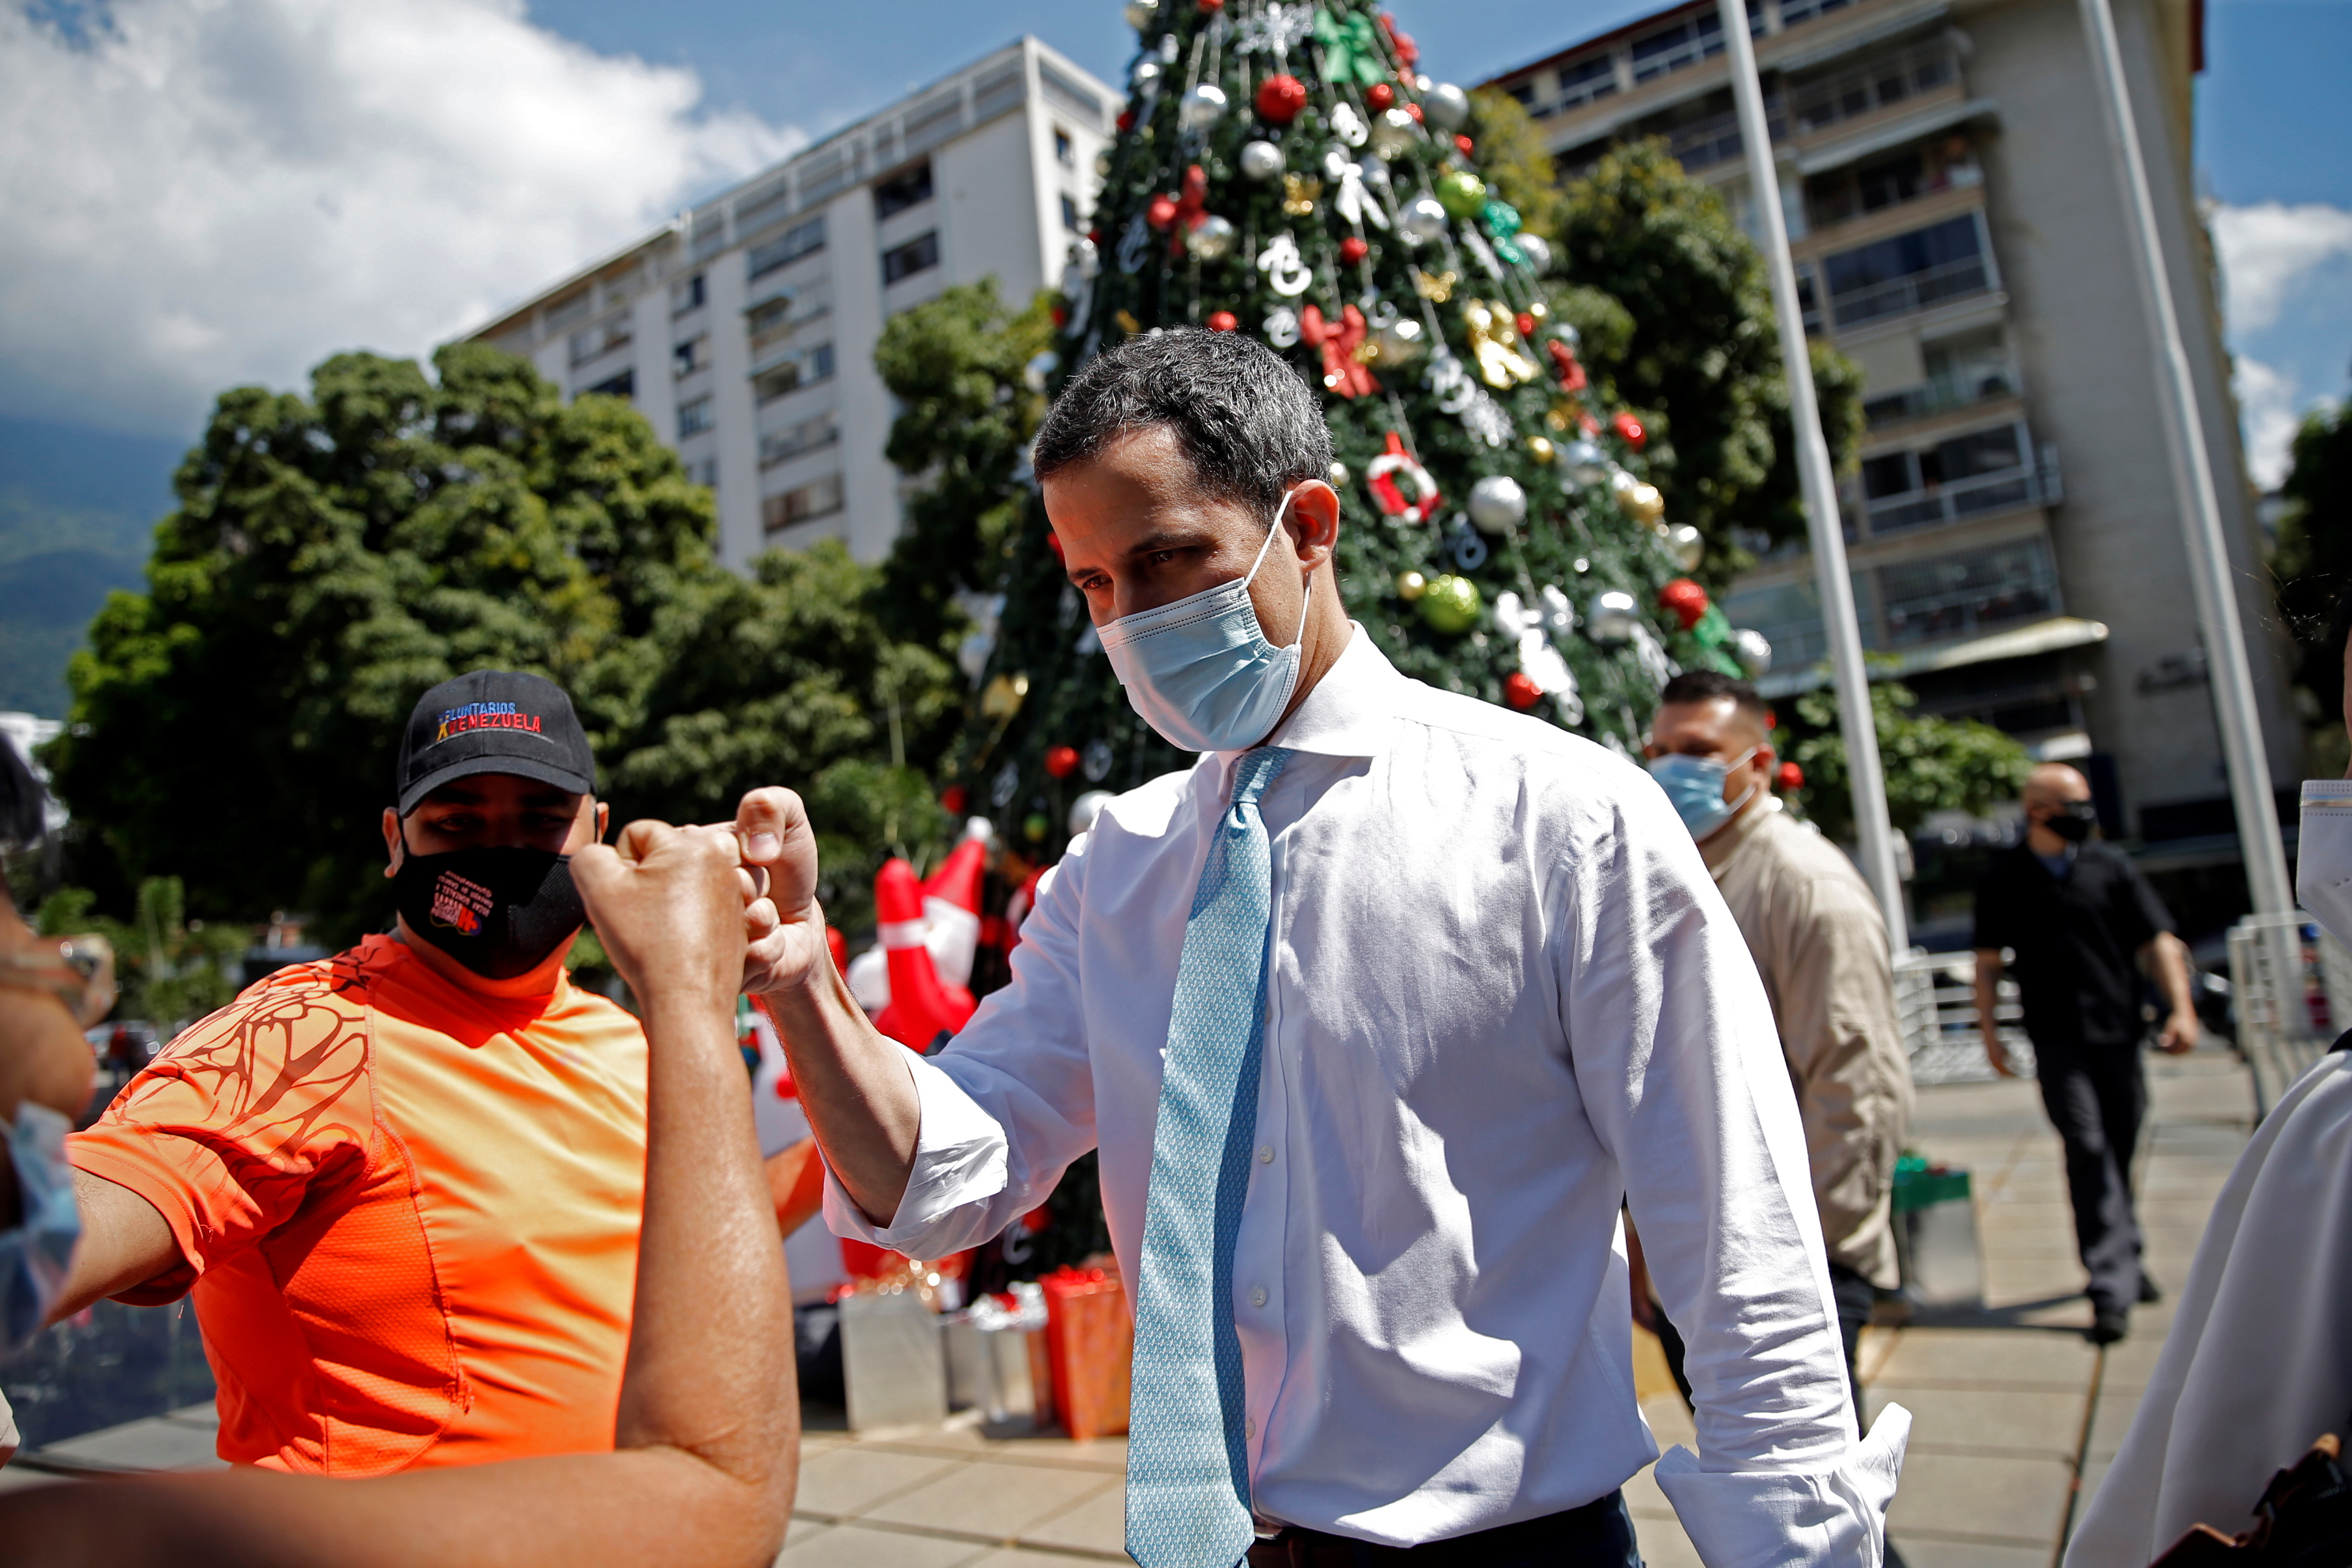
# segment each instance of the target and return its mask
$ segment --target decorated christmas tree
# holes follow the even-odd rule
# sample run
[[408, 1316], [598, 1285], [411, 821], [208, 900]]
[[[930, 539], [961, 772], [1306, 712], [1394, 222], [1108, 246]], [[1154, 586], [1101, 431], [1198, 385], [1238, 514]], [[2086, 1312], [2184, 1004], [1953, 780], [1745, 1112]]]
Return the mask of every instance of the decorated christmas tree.
[[[1195, 330], [1256, 332], [1324, 395], [1343, 509], [1339, 578], [1348, 610], [1401, 670], [1431, 683], [1528, 711], [1628, 752], [1637, 746], [1662, 683], [1679, 667], [1756, 674], [1769, 658], [1760, 637], [1734, 630], [1689, 574], [1702, 548], [1696, 530], [1675, 527], [1645, 475], [1641, 413], [1604, 407], [1584, 368], [1549, 248], [1482, 180], [1463, 89], [1422, 75], [1413, 41], [1361, 0], [1129, 0], [1139, 43], [1091, 236], [1076, 242], [1065, 277], [1057, 347], [1032, 368], [1047, 393], [1104, 346], [1141, 331]], [[951, 803], [995, 816], [1022, 858], [1048, 862], [1085, 816], [1090, 791], [1124, 789], [1183, 763], [1128, 706], [1058, 559], [1042, 504], [1034, 504], [1005, 549], [1000, 601], [964, 651], [981, 689], [976, 718], [953, 762]]]

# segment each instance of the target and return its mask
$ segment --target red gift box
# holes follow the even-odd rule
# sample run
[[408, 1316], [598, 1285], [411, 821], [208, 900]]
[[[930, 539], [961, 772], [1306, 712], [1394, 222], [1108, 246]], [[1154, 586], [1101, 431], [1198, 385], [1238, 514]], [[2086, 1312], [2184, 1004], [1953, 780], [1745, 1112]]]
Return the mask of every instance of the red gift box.
[[1067, 1435], [1076, 1440], [1125, 1433], [1129, 1428], [1133, 1324], [1122, 1285], [1116, 1274], [1101, 1268], [1063, 1268], [1041, 1279], [1047, 1310], [1046, 1350], [1056, 1413]]

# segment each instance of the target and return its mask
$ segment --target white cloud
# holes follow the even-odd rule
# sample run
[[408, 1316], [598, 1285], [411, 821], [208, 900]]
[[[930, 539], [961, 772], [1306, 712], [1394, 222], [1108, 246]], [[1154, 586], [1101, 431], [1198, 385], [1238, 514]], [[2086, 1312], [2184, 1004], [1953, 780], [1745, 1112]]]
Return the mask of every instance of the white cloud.
[[747, 115], [707, 112], [693, 72], [601, 55], [530, 25], [520, 0], [116, 0], [110, 26], [79, 47], [8, 4], [0, 11], [0, 402], [14, 410], [183, 432], [226, 386], [248, 381], [291, 388], [327, 353], [354, 346], [415, 354], [657, 225], [692, 195], [784, 156], [806, 138]]
[[2240, 406], [2248, 468], [2259, 488], [2265, 491], [2274, 490], [2285, 477], [2291, 464], [2291, 444], [2301, 417], [2297, 408], [2298, 379], [2294, 374], [2240, 354], [2234, 363], [2233, 386]]
[[2221, 206], [2213, 214], [2213, 232], [2220, 257], [2224, 289], [2226, 321], [2232, 332], [2258, 331], [2275, 322], [2289, 294], [2312, 273], [2334, 258], [2352, 257], [2352, 211], [2315, 203], [2293, 205], [2269, 203], [2247, 206]]

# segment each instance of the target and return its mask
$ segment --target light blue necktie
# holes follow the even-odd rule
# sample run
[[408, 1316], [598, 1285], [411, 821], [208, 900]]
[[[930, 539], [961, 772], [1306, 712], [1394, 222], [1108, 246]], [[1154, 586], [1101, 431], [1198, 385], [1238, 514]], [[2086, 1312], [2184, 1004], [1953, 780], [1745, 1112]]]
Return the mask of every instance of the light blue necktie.
[[1144, 1568], [1234, 1568], [1255, 1539], [1244, 1429], [1245, 1402], [1240, 1349], [1233, 1318], [1233, 1260], [1255, 1135], [1265, 1019], [1265, 970], [1270, 908], [1270, 849], [1258, 802], [1292, 753], [1262, 747], [1244, 753], [1235, 764], [1231, 800], [1211, 843], [1186, 927], [1164, 1059], [1137, 1289], [1126, 1512], [1128, 1553]]

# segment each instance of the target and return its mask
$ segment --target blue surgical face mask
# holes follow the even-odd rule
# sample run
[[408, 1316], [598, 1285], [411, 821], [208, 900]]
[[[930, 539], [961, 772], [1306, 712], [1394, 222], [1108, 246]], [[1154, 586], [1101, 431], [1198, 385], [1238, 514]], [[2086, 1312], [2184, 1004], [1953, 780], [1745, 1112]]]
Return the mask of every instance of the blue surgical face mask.
[[1299, 637], [1286, 648], [1275, 648], [1264, 634], [1248, 590], [1287, 513], [1291, 497], [1286, 495], [1257, 558], [1245, 576], [1156, 608], [1127, 616], [1097, 629], [1099, 640], [1135, 710], [1172, 745], [1195, 752], [1247, 749], [1269, 733], [1286, 711], [1299, 678], [1306, 616], [1302, 605]]
[[80, 1231], [71, 1169], [64, 1151], [68, 1119], [50, 1109], [23, 1100], [13, 1129], [0, 1142], [0, 1156], [12, 1160], [18, 1187], [22, 1218], [16, 1227], [0, 1232], [0, 1354], [21, 1346], [41, 1327], [65, 1283]]
[[1755, 756], [1757, 748], [1752, 749], [1728, 763], [1710, 758], [1671, 753], [1652, 759], [1647, 764], [1649, 773], [1659, 783], [1695, 839], [1704, 839], [1727, 823], [1755, 794], [1755, 784], [1732, 802], [1723, 799], [1723, 786], [1731, 773]]

